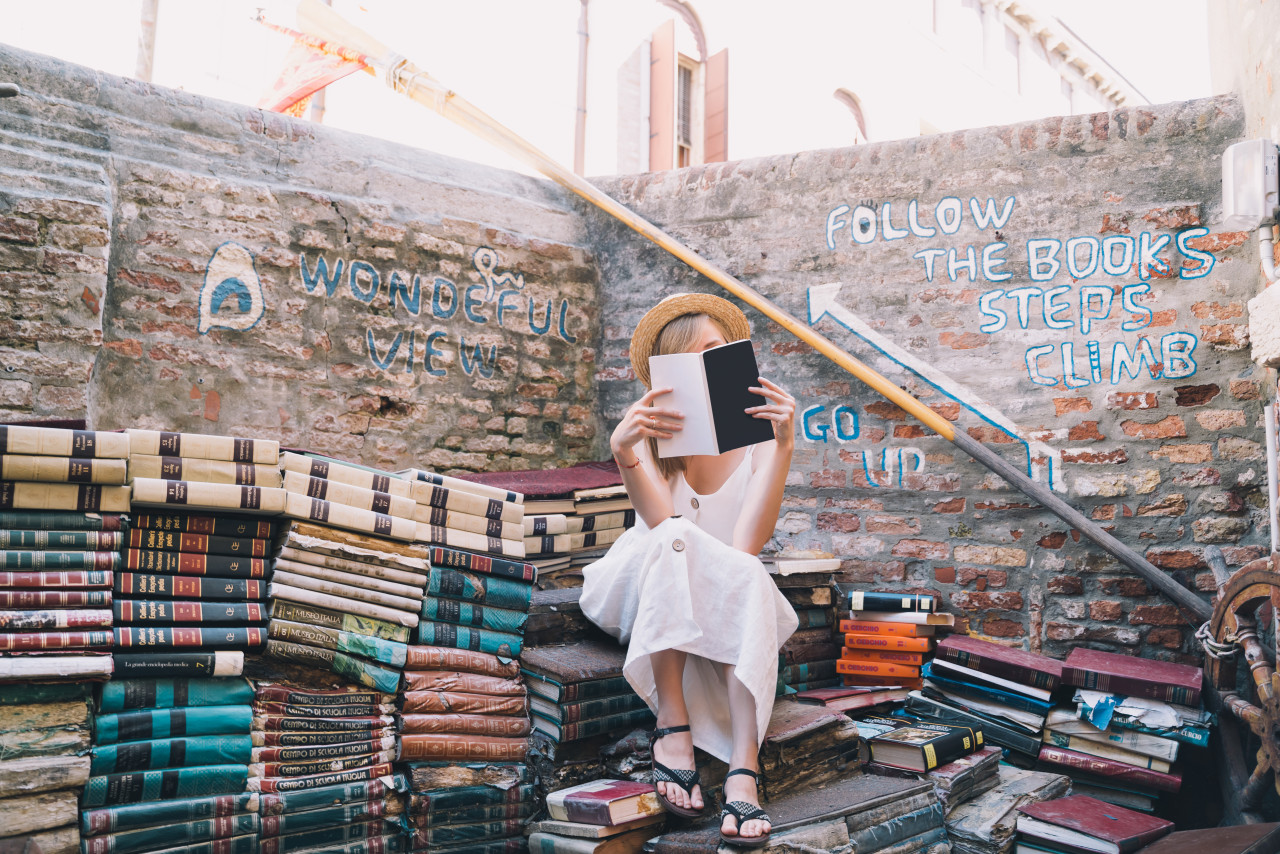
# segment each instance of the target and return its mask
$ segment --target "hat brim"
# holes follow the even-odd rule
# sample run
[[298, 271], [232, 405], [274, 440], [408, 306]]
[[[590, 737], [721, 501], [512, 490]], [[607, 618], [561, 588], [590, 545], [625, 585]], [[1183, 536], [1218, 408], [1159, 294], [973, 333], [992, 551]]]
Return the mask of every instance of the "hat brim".
[[712, 318], [724, 332], [728, 343], [750, 338], [750, 325], [743, 311], [727, 300], [710, 294], [680, 293], [665, 298], [643, 316], [637, 325], [632, 337], [629, 350], [633, 371], [646, 387], [650, 387], [649, 359], [656, 341], [663, 328], [677, 317], [693, 314], [704, 314]]

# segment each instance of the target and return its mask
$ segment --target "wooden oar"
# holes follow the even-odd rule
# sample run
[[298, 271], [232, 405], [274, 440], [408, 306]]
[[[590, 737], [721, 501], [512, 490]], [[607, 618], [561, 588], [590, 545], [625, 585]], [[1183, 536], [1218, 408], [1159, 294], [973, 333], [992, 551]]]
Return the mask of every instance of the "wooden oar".
[[300, 29], [323, 40], [353, 50], [383, 73], [386, 84], [520, 159], [628, 226], [774, 321], [1027, 495], [1126, 565], [1201, 622], [1210, 618], [1211, 606], [1037, 482], [890, 381], [721, 268], [707, 260], [653, 224], [628, 209], [447, 88], [406, 59], [317, 0], [299, 0], [298, 17]]

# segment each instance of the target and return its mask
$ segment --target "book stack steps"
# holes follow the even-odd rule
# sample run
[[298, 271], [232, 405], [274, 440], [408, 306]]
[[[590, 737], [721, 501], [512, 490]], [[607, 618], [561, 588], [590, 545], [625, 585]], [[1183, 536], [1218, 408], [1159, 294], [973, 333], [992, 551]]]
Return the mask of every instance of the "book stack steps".
[[839, 624], [844, 643], [837, 669], [845, 677], [845, 685], [881, 686], [894, 685], [918, 689], [921, 685], [921, 668], [927, 657], [931, 638], [938, 627], [951, 627], [954, 623], [953, 615], [936, 613], [937, 597], [927, 594], [850, 591], [848, 595], [849, 618]]
[[562, 746], [577, 742], [606, 740], [617, 737], [639, 727], [652, 728], [654, 719], [645, 701], [635, 693], [622, 673], [627, 650], [611, 641], [584, 640], [573, 644], [541, 647], [525, 651], [520, 663], [529, 689], [533, 727], [539, 736]]
[[832, 634], [836, 621], [836, 591], [832, 573], [840, 568], [840, 560], [826, 556], [803, 558], [770, 556], [762, 560], [782, 594], [792, 606], [798, 617], [798, 628], [780, 652], [778, 695], [836, 687], [842, 685], [842, 677], [836, 672], [840, 649], [832, 643]]
[[557, 854], [638, 854], [648, 839], [661, 834], [663, 811], [652, 784], [608, 779], [588, 782], [551, 793], [547, 799], [548, 819], [531, 824], [529, 843], [533, 851]]
[[259, 823], [256, 797], [245, 792], [250, 757], [253, 686], [244, 678], [117, 679], [104, 685], [100, 696], [90, 777], [82, 799], [83, 854], [141, 854], [184, 846], [214, 843], [222, 854], [257, 854]]
[[[958, 806], [996, 787], [1000, 781], [999, 766], [1003, 752], [999, 746], [988, 743], [977, 750], [922, 773], [875, 763], [868, 765], [867, 771], [885, 776], [905, 777], [924, 780], [931, 783], [944, 814], [948, 815]], [[868, 739], [914, 724], [915, 720], [904, 715], [872, 715], [859, 715], [855, 720], [861, 734]]]
[[[1087, 793], [1101, 800], [1139, 810], [1150, 810], [1161, 793], [1177, 793], [1183, 777], [1175, 765], [1180, 743], [1189, 736], [1174, 737], [1186, 722], [1202, 729], [1208, 718], [1201, 708], [1202, 669], [1198, 667], [1076, 647], [1068, 656], [1062, 670], [1062, 683], [1076, 687], [1075, 699], [1086, 716], [1084, 720], [1071, 721], [1061, 714], [1046, 723], [1039, 761], [1045, 769], [1067, 774], [1073, 780], [1073, 793]], [[1125, 728], [1136, 710], [1145, 724], [1167, 724], [1169, 732], [1160, 734]], [[1125, 698], [1132, 702], [1125, 714]]]
[[533, 791], [525, 761], [529, 746], [530, 726], [527, 695], [516, 662], [485, 653], [452, 648], [411, 646], [399, 723], [401, 759], [410, 762], [411, 798], [409, 818], [413, 831], [413, 850], [444, 854], [490, 854], [524, 851], [523, 825], [533, 808]]
[[1019, 806], [1017, 822], [1017, 851], [1021, 854], [1040, 854], [1044, 852], [1067, 854], [1084, 850], [1109, 854], [1130, 854], [1169, 834], [1175, 828], [1171, 821], [1120, 807], [1086, 796], [1073, 794], [1067, 797]]
[[65, 683], [0, 685], [0, 810], [0, 838], [29, 837], [46, 854], [80, 854], [80, 834], [77, 822], [79, 793], [89, 776], [90, 759], [80, 754], [89, 748], [91, 724], [91, 687], [90, 683]]
[[110, 675], [110, 585], [120, 566], [121, 517], [113, 514], [128, 512], [129, 489], [125, 484], [129, 439], [121, 434], [32, 426], [0, 426], [0, 657], [0, 680], [40, 678], [104, 678]]
[[1062, 663], [1052, 658], [968, 636], [952, 635], [938, 642], [934, 661], [925, 664], [925, 691], [913, 691], [908, 700], [908, 712], [931, 720], [982, 727], [989, 742], [1011, 750], [1010, 759], [1028, 768], [1039, 754], [1042, 729], [1052, 705], [1052, 696], [1062, 680]]
[[412, 496], [417, 505], [413, 515], [417, 523], [415, 540], [427, 544], [510, 558], [524, 558], [523, 527], [524, 514], [523, 495], [505, 489], [487, 486], [418, 469], [410, 469], [403, 473], [412, 483]]
[[260, 651], [266, 643], [266, 593], [275, 550], [276, 523], [270, 517], [284, 510], [284, 493], [279, 487], [277, 441], [129, 429], [130, 475], [134, 516], [125, 554], [125, 569], [115, 580], [115, 651], [128, 654], [164, 652]]
[[369, 851], [400, 851], [404, 780], [392, 775], [396, 749], [393, 695], [352, 685], [320, 689], [284, 683], [260, 682], [253, 700], [252, 763], [249, 767], [248, 789], [263, 796], [262, 854], [286, 854], [320, 848], [342, 849], [358, 842]]

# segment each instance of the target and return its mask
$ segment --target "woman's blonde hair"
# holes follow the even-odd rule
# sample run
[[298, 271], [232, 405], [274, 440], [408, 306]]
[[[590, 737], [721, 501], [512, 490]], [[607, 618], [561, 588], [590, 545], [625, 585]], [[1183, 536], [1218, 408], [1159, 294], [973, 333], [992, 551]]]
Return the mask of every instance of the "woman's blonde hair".
[[[690, 352], [700, 337], [703, 320], [711, 321], [724, 335], [724, 330], [709, 315], [702, 313], [679, 315], [667, 323], [658, 334], [655, 339], [650, 356], [666, 355]], [[647, 441], [650, 456], [663, 480], [669, 480], [678, 472], [682, 472], [686, 469], [687, 457], [659, 458], [656, 438], [649, 437]]]

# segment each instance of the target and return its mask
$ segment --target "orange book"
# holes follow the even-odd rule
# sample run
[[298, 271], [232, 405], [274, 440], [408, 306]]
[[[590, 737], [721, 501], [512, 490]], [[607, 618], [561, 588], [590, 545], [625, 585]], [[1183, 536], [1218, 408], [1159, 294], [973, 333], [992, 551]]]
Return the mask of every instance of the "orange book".
[[917, 638], [933, 637], [935, 630], [933, 626], [881, 621], [865, 620], [842, 619], [839, 623], [839, 632], [866, 635], [891, 636]]
[[844, 687], [872, 687], [899, 686], [914, 690], [919, 690], [923, 688], [923, 680], [919, 678], [911, 679], [869, 676], [865, 675], [844, 675], [843, 680]]
[[880, 662], [856, 661], [842, 658], [836, 662], [837, 673], [849, 675], [864, 675], [882, 677], [918, 679], [920, 675], [920, 667]]
[[900, 637], [884, 635], [872, 635], [848, 633], [844, 637], [844, 647], [853, 649], [876, 650], [892, 650], [908, 652], [926, 652], [932, 649], [933, 641], [929, 638]]
[[874, 650], [852, 649], [846, 647], [842, 649], [841, 660], [876, 662], [885, 662], [919, 667], [923, 662], [923, 653], [915, 652], [907, 652], [891, 650]]

